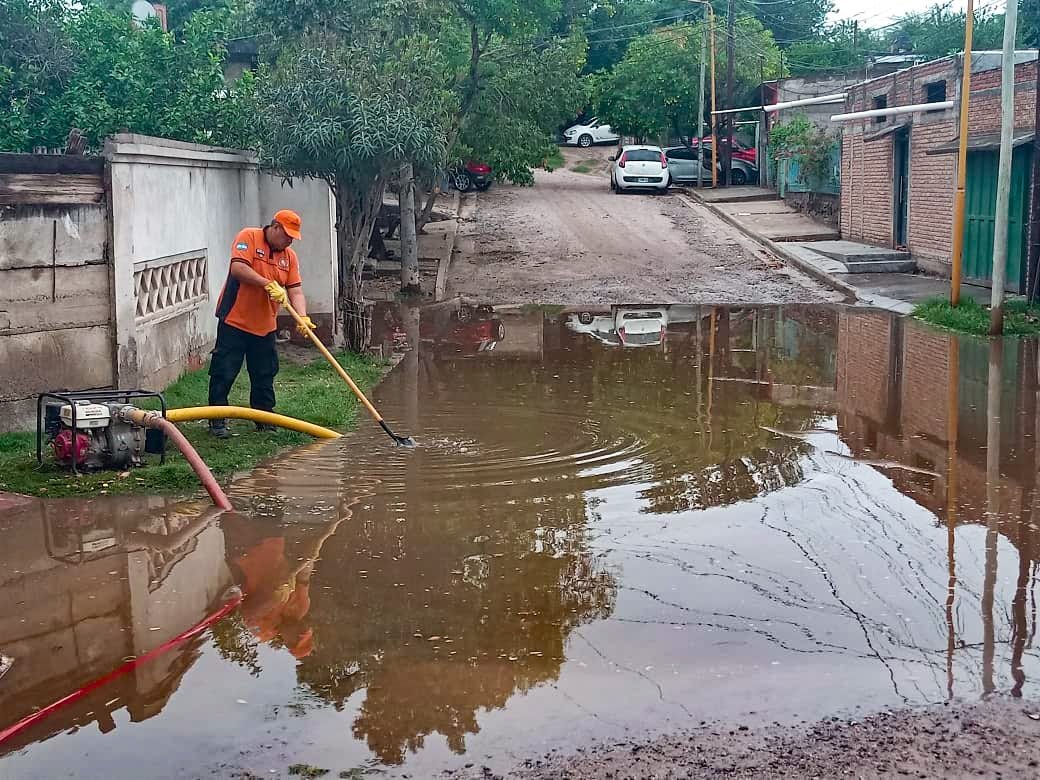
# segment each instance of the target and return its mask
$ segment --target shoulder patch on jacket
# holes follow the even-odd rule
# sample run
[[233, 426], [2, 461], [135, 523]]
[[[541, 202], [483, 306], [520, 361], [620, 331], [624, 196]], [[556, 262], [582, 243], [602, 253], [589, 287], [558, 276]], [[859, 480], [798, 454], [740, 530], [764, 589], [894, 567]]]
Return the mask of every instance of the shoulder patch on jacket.
[[236, 243], [235, 248], [239, 250], [245, 250], [249, 247], [248, 246], [245, 242], [240, 242]]

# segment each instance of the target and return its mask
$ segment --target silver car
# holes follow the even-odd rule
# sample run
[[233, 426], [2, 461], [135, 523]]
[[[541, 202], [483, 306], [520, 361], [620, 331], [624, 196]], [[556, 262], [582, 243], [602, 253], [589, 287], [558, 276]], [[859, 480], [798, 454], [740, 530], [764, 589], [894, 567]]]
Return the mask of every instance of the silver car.
[[[665, 153], [673, 184], [697, 184], [698, 149], [682, 146], [667, 148]], [[744, 160], [733, 158], [732, 163], [731, 181], [734, 186], [757, 182], [758, 176], [758, 168]], [[710, 186], [711, 180], [711, 144], [704, 144], [704, 161], [702, 172], [703, 181]], [[720, 158], [718, 168], [720, 181], [722, 175], [721, 162]]]

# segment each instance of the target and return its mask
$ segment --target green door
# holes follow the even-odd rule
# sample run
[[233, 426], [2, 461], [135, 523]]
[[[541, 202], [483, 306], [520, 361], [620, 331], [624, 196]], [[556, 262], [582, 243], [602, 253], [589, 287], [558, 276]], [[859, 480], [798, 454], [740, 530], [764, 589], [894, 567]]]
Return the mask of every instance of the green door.
[[[976, 284], [990, 286], [992, 276], [992, 255], [994, 234], [998, 153], [989, 151], [969, 152], [966, 173], [967, 180], [963, 259], [965, 280]], [[1029, 147], [1021, 146], [1015, 150], [1012, 168], [1010, 209], [1008, 231], [1008, 254], [1006, 270], [1006, 291], [1023, 293], [1026, 243], [1026, 197], [1029, 181]]]

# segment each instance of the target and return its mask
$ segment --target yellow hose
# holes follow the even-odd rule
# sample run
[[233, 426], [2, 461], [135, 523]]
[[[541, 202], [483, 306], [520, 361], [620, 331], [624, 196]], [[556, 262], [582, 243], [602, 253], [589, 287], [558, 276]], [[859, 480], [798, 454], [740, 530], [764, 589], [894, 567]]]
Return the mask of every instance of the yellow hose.
[[258, 423], [265, 423], [311, 435], [316, 438], [327, 439], [340, 438], [341, 433], [310, 423], [271, 412], [236, 406], [202, 406], [167, 410], [166, 418], [172, 422], [182, 422], [196, 420], [234, 418], [251, 420]]

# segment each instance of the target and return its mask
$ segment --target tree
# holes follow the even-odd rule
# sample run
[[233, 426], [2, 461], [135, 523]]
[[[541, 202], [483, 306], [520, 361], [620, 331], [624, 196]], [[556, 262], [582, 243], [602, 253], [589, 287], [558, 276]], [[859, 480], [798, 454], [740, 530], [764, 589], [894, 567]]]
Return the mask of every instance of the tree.
[[[889, 29], [884, 39], [884, 49], [910, 52], [921, 55], [927, 59], [935, 59], [962, 51], [966, 16], [964, 11], [952, 11], [947, 4], [938, 4], [925, 11], [906, 15], [899, 19], [897, 25]], [[978, 50], [1000, 49], [1002, 44], [1004, 15], [984, 7], [976, 10], [973, 49]]]
[[540, 166], [555, 150], [554, 132], [560, 123], [572, 117], [585, 103], [585, 89], [578, 75], [584, 61], [585, 49], [581, 38], [570, 37], [550, 41], [538, 46], [513, 44], [506, 56], [489, 58], [483, 67], [482, 87], [472, 109], [463, 122], [454, 154], [460, 158], [480, 159], [490, 165], [499, 177], [521, 184], [533, 183], [532, 168]]
[[262, 150], [266, 162], [286, 174], [326, 180], [336, 198], [340, 301], [348, 347], [361, 350], [365, 343], [366, 330], [361, 291], [361, 275], [373, 223], [380, 207], [387, 177], [405, 161], [431, 165], [445, 158], [444, 126], [455, 103], [441, 87], [439, 70], [433, 47], [423, 37], [397, 38], [392, 48], [376, 35], [361, 35], [349, 39], [335, 33], [305, 34], [282, 52], [260, 94], [260, 111], [265, 118]]
[[841, 21], [829, 27], [816, 39], [796, 42], [786, 48], [785, 63], [791, 75], [811, 74], [827, 71], [845, 71], [862, 68], [869, 54], [878, 50], [881, 45], [879, 35], [869, 30], [859, 29], [857, 25], [850, 21]]
[[83, 131], [92, 146], [98, 146], [107, 135], [123, 130], [193, 142], [240, 146], [252, 143], [251, 78], [235, 85], [225, 85], [222, 67], [224, 13], [200, 12], [187, 21], [179, 41], [154, 24], [136, 25], [128, 13], [114, 13], [91, 3], [78, 8], [47, 0], [12, 0], [0, 8], [0, 23], [6, 13], [15, 19], [0, 26], [0, 149], [25, 152], [36, 146], [58, 147], [73, 126]]
[[1040, 0], [1021, 0], [1020, 5], [1019, 17], [1021, 26], [1021, 35], [1026, 44], [1034, 48], [1040, 48]]
[[831, 0], [774, 0], [768, 3], [752, 3], [753, 13], [772, 34], [776, 41], [782, 46], [786, 46], [823, 36], [826, 18], [834, 8]]
[[[703, 22], [670, 25], [633, 40], [623, 58], [610, 72], [590, 77], [593, 102], [599, 115], [621, 133], [639, 138], [653, 138], [668, 132], [687, 143], [689, 138], [695, 135], [698, 115], [698, 80]], [[737, 100], [750, 100], [763, 74], [768, 78], [779, 72], [779, 50], [769, 33], [756, 18], [745, 16], [736, 19], [737, 55], [734, 64]], [[718, 73], [724, 72], [726, 61], [725, 47], [720, 46], [716, 58]]]

